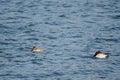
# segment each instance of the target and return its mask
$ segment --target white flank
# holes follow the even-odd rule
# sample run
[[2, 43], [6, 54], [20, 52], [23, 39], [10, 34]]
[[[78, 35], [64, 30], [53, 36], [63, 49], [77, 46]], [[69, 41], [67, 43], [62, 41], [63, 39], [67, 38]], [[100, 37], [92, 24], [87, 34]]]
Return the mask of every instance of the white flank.
[[99, 54], [98, 54], [94, 57], [101, 58], [106, 58], [108, 56], [102, 53]]

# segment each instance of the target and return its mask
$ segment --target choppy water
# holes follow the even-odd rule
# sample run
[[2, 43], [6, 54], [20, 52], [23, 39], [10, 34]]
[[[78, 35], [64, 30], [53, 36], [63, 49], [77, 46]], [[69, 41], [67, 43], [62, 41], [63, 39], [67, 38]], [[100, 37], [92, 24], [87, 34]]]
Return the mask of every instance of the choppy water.
[[[120, 80], [120, 0], [0, 0], [0, 80]], [[109, 53], [110, 57], [107, 59], [96, 59], [92, 58], [96, 50], [100, 50], [103, 52]], [[45, 52], [39, 53], [32, 53], [31, 50], [32, 46], [36, 46], [45, 49]]]

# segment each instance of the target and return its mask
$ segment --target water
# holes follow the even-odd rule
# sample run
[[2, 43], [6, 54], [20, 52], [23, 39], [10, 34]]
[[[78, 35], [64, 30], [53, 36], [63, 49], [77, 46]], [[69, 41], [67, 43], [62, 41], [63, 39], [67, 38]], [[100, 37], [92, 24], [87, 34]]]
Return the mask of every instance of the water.
[[[7, 0], [0, 0], [0, 80], [120, 80], [120, 48], [120, 0], [62, 0]], [[95, 59], [92, 57], [97, 50], [101, 50], [103, 52], [109, 53], [110, 57], [107, 59]], [[45, 52], [39, 53], [32, 53], [31, 50], [32, 46], [36, 46], [41, 48], [45, 50]]]

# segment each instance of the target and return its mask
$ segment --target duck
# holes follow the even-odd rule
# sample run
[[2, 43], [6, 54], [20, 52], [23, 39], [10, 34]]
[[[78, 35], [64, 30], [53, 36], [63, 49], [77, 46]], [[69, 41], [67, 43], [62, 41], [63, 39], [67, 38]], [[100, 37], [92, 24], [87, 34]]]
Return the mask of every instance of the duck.
[[102, 51], [96, 51], [94, 55], [94, 57], [99, 58], [108, 58], [110, 56], [106, 54], [101, 52]]
[[34, 46], [33, 46], [31, 50], [31, 52], [43, 52], [44, 50], [40, 48], [38, 48]]

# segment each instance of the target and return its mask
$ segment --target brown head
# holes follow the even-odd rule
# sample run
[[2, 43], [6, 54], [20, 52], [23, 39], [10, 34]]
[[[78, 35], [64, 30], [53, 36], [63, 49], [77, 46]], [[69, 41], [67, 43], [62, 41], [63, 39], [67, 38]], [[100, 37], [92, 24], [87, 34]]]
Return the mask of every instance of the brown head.
[[33, 46], [34, 47], [30, 50], [32, 51], [37, 47]]
[[33, 48], [36, 48], [34, 45]]
[[99, 54], [103, 52], [100, 51], [96, 51], [95, 55], [94, 56], [94, 57]]

